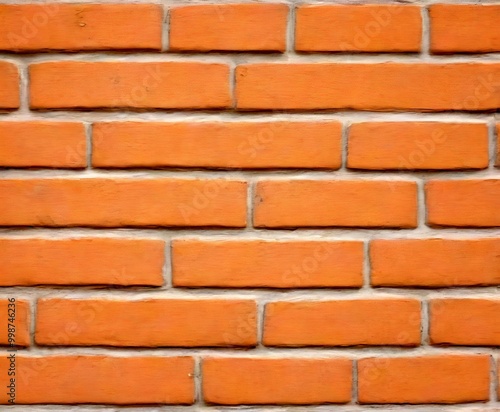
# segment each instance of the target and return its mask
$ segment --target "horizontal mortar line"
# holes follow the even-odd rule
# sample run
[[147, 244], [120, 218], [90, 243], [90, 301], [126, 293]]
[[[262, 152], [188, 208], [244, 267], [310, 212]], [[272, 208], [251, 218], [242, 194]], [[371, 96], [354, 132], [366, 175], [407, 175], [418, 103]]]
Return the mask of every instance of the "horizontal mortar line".
[[297, 53], [293, 52], [275, 53], [268, 53], [241, 51], [221, 52], [209, 52], [189, 51], [185, 52], [153, 51], [140, 51], [116, 50], [88, 51], [84, 50], [71, 52], [66, 52], [58, 50], [35, 52], [31, 51], [21, 52], [0, 51], [0, 60], [15, 62], [33, 63], [69, 61], [100, 62], [106, 61], [127, 63], [142, 62], [160, 63], [177, 62], [215, 63], [232, 63], [237, 65], [265, 63], [303, 63], [307, 64], [326, 63], [339, 63], [343, 64], [358, 63], [372, 64], [377, 63], [410, 63], [433, 64], [460, 63], [500, 63], [500, 53], [481, 53], [429, 54], [423, 59], [420, 53], [373, 53], [313, 52]]
[[362, 241], [378, 239], [416, 239], [441, 238], [458, 240], [462, 239], [489, 238], [500, 236], [500, 228], [441, 228], [421, 227], [414, 229], [380, 229], [352, 228], [348, 229], [336, 228], [313, 229], [301, 228], [288, 230], [284, 229], [257, 229], [253, 228], [235, 229], [195, 229], [187, 227], [183, 228], [139, 228], [57, 227], [0, 227], [0, 236], [14, 238], [26, 238], [36, 236], [52, 239], [64, 239], [72, 237], [89, 237], [127, 239], [153, 239], [166, 240], [199, 238], [209, 240], [251, 240], [302, 241], [341, 241], [345, 240]]
[[71, 123], [76, 122], [105, 122], [109, 123], [138, 122], [146, 122], [187, 123], [191, 122], [202, 123], [218, 122], [239, 123], [305, 122], [331, 122], [356, 123], [373, 122], [378, 123], [391, 122], [469, 123], [486, 124], [491, 121], [495, 121], [496, 113], [486, 112], [424, 112], [398, 111], [378, 112], [354, 110], [350, 111], [311, 111], [297, 112], [278, 110], [266, 112], [224, 111], [156, 111], [150, 111], [66, 111], [62, 110], [21, 112], [17, 111], [0, 113], [0, 121], [54, 121]]
[[169, 288], [125, 287], [101, 288], [70, 285], [66, 287], [60, 286], [35, 287], [37, 286], [0, 287], [0, 299], [14, 296], [18, 299], [33, 299], [54, 298], [77, 299], [104, 299], [134, 301], [151, 299], [238, 300], [256, 300], [263, 304], [281, 301], [320, 301], [325, 302], [333, 300], [408, 299], [424, 300], [441, 299], [466, 298], [499, 300], [499, 286], [481, 287], [457, 287], [420, 289], [416, 288], [358, 288], [344, 289], [331, 287], [327, 288], [321, 288], [257, 289], [253, 287], [243, 288], [194, 288], [190, 289], [177, 287]]
[[255, 122], [268, 123], [281, 121], [288, 122], [331, 121], [346, 122], [382, 122], [395, 121], [406, 122], [467, 123], [474, 123], [485, 124], [496, 119], [500, 121], [500, 113], [488, 112], [459, 112], [453, 111], [441, 112], [387, 111], [381, 112], [354, 110], [316, 111], [291, 111], [281, 110], [254, 112], [240, 111], [207, 111], [193, 110], [179, 111], [173, 110], [169, 111], [152, 109], [148, 111], [98, 111], [74, 111], [62, 110], [21, 112], [17, 111], [0, 113], [0, 120], [7, 121], [45, 121], [49, 120], [67, 122], [142, 122], [215, 122], [222, 121], [234, 123], [246, 123]]
[[361, 359], [371, 357], [389, 357], [394, 358], [439, 355], [468, 355], [481, 354], [493, 356], [497, 353], [499, 349], [488, 347], [461, 347], [457, 346], [447, 347], [422, 346], [418, 347], [385, 346], [377, 347], [325, 347], [309, 348], [305, 347], [289, 348], [280, 348], [264, 346], [253, 348], [233, 348], [223, 347], [217, 348], [183, 347], [176, 348], [170, 347], [156, 347], [152, 348], [138, 347], [109, 347], [105, 346], [83, 347], [61, 347], [35, 346], [17, 351], [17, 356], [21, 356], [21, 352], [27, 356], [74, 355], [98, 355], [123, 357], [146, 356], [194, 356], [198, 355], [205, 356], [242, 358], [250, 358], [263, 357], [269, 359], [284, 357], [292, 359], [307, 357], [329, 358], [334, 357], [349, 357], [353, 359]]
[[[119, 4], [126, 4], [135, 3], [142, 4], [147, 3], [173, 5], [211, 4], [215, 2], [214, 0], [195, 0], [191, 1], [173, 0], [122, 0]], [[457, 0], [410, 0], [410, 2], [406, 1], [407, 4], [420, 5], [425, 5], [437, 3], [457, 4]], [[263, 3], [267, 3], [304, 4], [304, 0], [259, 0]], [[322, 0], [322, 4], [347, 4], [351, 5], [356, 4], [351, 0]], [[379, 4], [391, 4], [400, 5], [402, 4], [401, 0], [371, 0], [370, 3]], [[68, 4], [77, 3], [95, 3], [95, 0], [64, 0], [57, 3]], [[3, 0], [2, 3], [9, 4], [26, 4], [21, 0]], [[473, 4], [478, 5], [477, 0], [465, 0], [459, 4]], [[117, 0], [100, 0], [99, 3], [117, 3]], [[217, 0], [218, 3], [235, 3], [235, 0]], [[31, 3], [47, 3], [47, 0], [32, 0]], [[249, 3], [249, 0], [243, 0], [237, 3]], [[305, 2], [305, 4], [313, 3], [313, 0]], [[488, 0], [494, 2], [489, 4], [499, 4], [492, 0]]]
[[[444, 404], [417, 404], [413, 405], [389, 404], [376, 405], [372, 404], [361, 405], [351, 404], [296, 405], [246, 405], [234, 406], [212, 405], [193, 405], [189, 406], [175, 405], [154, 406], [122, 405], [124, 406], [102, 404], [98, 405], [82, 403], [78, 405], [71, 405], [71, 411], [80, 411], [85, 412], [100, 411], [121, 412], [119, 411], [134, 412], [234, 412], [240, 411], [251, 412], [289, 412], [293, 411], [298, 412], [330, 412], [334, 411], [345, 412], [389, 411], [402, 412], [410, 411], [417, 412], [439, 411], [450, 412], [498, 412], [499, 403], [491, 403], [493, 404], [473, 402], [475, 403], [452, 404], [448, 405]], [[67, 412], [69, 405], [26, 405], [28, 408], [18, 405], [9, 405], [9, 411], [26, 412], [36, 412], [59, 411]]]
[[243, 181], [247, 179], [257, 178], [256, 182], [270, 180], [276, 181], [291, 180], [343, 181], [356, 180], [402, 182], [418, 182], [422, 179], [427, 180], [469, 180], [493, 178], [500, 179], [500, 168], [493, 169], [487, 168], [483, 169], [457, 170], [421, 170], [417, 171], [407, 170], [377, 170], [335, 169], [330, 170], [305, 168], [283, 169], [276, 168], [268, 169], [237, 169], [177, 168], [159, 168], [105, 169], [98, 168], [73, 170], [69, 169], [15, 169], [11, 168], [0, 169], [0, 179], [34, 179], [38, 178], [47, 179], [89, 179], [96, 178], [142, 180], [148, 180], [163, 178], [182, 180], [215, 179]]

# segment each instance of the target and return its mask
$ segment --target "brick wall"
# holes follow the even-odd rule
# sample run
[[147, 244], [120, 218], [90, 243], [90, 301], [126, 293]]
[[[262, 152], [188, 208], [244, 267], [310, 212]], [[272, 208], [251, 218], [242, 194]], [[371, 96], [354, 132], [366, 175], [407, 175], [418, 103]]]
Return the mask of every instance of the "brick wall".
[[1, 0], [0, 10], [0, 404], [16, 403], [12, 411], [235, 411], [465, 411], [500, 411], [500, 178], [500, 117], [500, 3], [422, 0], [370, 3], [362, 1], [225, 3], [201, 1], [69, 2], [26, 2]]

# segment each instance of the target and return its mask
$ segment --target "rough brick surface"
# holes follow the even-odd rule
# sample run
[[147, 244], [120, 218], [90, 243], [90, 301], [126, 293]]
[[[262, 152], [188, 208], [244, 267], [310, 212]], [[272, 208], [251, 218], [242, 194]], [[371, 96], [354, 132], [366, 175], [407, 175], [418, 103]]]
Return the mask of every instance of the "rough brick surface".
[[48, 122], [35, 121], [31, 122], [0, 122], [0, 166], [16, 168], [40, 167], [53, 168], [84, 168], [87, 164], [86, 156], [87, 147], [84, 124], [74, 122]]
[[496, 52], [500, 51], [500, 28], [498, 24], [500, 17], [500, 6], [497, 4], [436, 4], [431, 6], [429, 11], [430, 15], [431, 31], [430, 35], [431, 41], [431, 51], [435, 53], [479, 53]]
[[117, 122], [115, 123], [98, 123], [93, 126], [93, 165], [103, 168], [152, 167], [198, 167], [230, 169], [313, 168], [338, 169], [341, 164], [341, 124], [337, 122], [240, 122], [211, 123], [205, 122], [187, 123]]
[[302, 404], [327, 403], [348, 403], [351, 397], [352, 369], [351, 361], [344, 359], [262, 359], [240, 358], [207, 358], [203, 360], [202, 371], [204, 375], [203, 388], [203, 396], [206, 402], [210, 403], [228, 405], [251, 404]]
[[451, 345], [492, 346], [500, 346], [500, 325], [498, 321], [500, 317], [500, 301], [488, 299], [457, 299], [436, 299], [431, 301], [430, 308], [430, 339], [433, 344]]
[[0, 405], [18, 404], [13, 411], [58, 412], [65, 410], [161, 411], [364, 412], [374, 410], [400, 412], [500, 412], [500, 119], [500, 2], [496, 0], [265, 0], [122, 0], [0, 0], [0, 350]]
[[20, 102], [20, 97], [19, 74], [17, 67], [11, 63], [3, 61], [0, 61], [0, 110], [7, 110], [19, 108]]
[[[0, 181], [0, 193], [4, 194], [8, 201], [0, 205], [0, 226], [47, 226], [51, 227], [72, 226], [121, 227], [132, 226], [220, 226], [239, 227], [244, 226], [246, 209], [246, 188], [244, 182], [224, 180], [128, 179], [15, 179]], [[18, 203], [25, 203], [26, 207], [19, 209]]]
[[365, 345], [386, 345], [415, 346], [420, 343], [420, 303], [416, 300], [351, 300], [316, 302], [312, 301], [300, 302], [274, 302], [267, 305], [265, 314], [263, 343], [270, 346], [342, 346]]
[[377, 403], [381, 404], [394, 403], [413, 404], [424, 403], [452, 404], [479, 401], [485, 401], [489, 399], [489, 373], [490, 357], [485, 355], [442, 355], [438, 356], [394, 358], [370, 358], [359, 360], [358, 366], [359, 399], [361, 403]]
[[[55, 404], [95, 403], [100, 404], [192, 404], [194, 400], [194, 390], [193, 377], [194, 363], [192, 358], [184, 357], [139, 356], [135, 357], [87, 356], [49, 356], [45, 357], [19, 356], [17, 362], [19, 370], [24, 370], [17, 382], [17, 404], [38, 404], [42, 403]], [[5, 371], [8, 360], [3, 355], [0, 359], [0, 366]], [[7, 374], [1, 378], [2, 386], [7, 386]], [[8, 404], [4, 396], [1, 404]]]
[[[411, 182], [365, 181], [303, 181], [272, 181], [260, 182], [257, 186], [255, 198], [255, 213], [254, 224], [258, 227], [323, 227], [327, 226], [352, 227], [416, 227], [417, 201], [416, 185]], [[382, 191], [385, 196], [379, 196]], [[314, 209], [314, 213], [309, 212]]]
[[500, 65], [496, 63], [383, 63], [374, 64], [318, 63], [308, 64], [264, 63], [240, 65], [236, 71], [236, 94], [237, 108], [241, 110], [304, 110], [347, 109], [375, 111], [476, 111], [493, 110], [500, 105], [500, 94], [495, 86], [500, 80]]
[[[159, 5], [144, 4], [66, 4], [30, 4], [0, 5], [0, 49], [20, 51], [75, 50], [150, 49], [158, 51], [161, 47], [161, 35], [162, 10]], [[141, 20], [141, 30], [137, 30], [136, 22]]]
[[411, 286], [436, 287], [467, 286], [496, 285], [500, 284], [500, 238], [492, 239], [411, 239], [373, 240], [370, 245], [371, 277], [372, 284], [376, 286]]
[[297, 7], [296, 16], [295, 50], [305, 52], [416, 52], [420, 50], [421, 36], [421, 27], [420, 8], [414, 6], [392, 5], [305, 5]]
[[36, 63], [30, 66], [30, 106], [34, 109], [84, 108], [88, 109], [111, 108], [141, 109], [146, 108], [173, 109], [206, 109], [225, 108], [230, 105], [229, 86], [229, 69], [226, 65], [191, 62], [163, 62], [147, 63], [125, 62], [88, 62], [65, 61], [57, 62]]
[[178, 286], [201, 287], [205, 286], [226, 287], [274, 287], [278, 288], [303, 287], [360, 287], [362, 283], [363, 249], [362, 243], [353, 241], [349, 242], [281, 242], [250, 240], [246, 241], [208, 241], [188, 239], [174, 241], [172, 249], [173, 283]]
[[426, 198], [428, 211], [427, 216], [429, 225], [444, 226], [469, 227], [496, 227], [500, 226], [500, 215], [499, 211], [500, 203], [500, 179], [474, 180], [437, 180], [428, 182], [426, 186]]
[[155, 240], [139, 239], [85, 238], [63, 239], [47, 239], [35, 238], [17, 239], [1, 238], [0, 243], [0, 286], [63, 285], [91, 285], [95, 284], [110, 285], [144, 285], [159, 286], [163, 284], [164, 242]]
[[288, 8], [285, 4], [212, 4], [208, 5], [196, 5], [180, 7], [173, 7], [170, 11], [170, 50], [177, 51], [284, 51], [286, 46], [286, 31]]
[[[37, 307], [37, 328], [35, 336], [36, 342], [41, 345], [91, 346], [96, 345], [121, 346], [254, 346], [256, 342], [256, 303], [250, 300], [168, 300], [152, 299], [139, 301], [46, 299], [39, 301]], [[72, 329], [73, 324], [82, 326]]]
[[478, 124], [423, 122], [394, 122], [388, 123], [376, 122], [352, 124], [349, 131], [347, 167], [358, 169], [380, 170], [391, 169], [405, 171], [433, 169], [437, 170], [456, 169], [486, 169], [489, 164], [489, 148], [488, 129], [486, 124]]

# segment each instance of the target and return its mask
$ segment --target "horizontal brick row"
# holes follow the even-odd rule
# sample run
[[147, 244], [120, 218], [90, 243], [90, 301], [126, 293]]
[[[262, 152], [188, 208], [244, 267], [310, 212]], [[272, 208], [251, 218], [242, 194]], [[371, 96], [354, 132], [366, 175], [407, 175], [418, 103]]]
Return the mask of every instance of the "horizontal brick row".
[[[377, 111], [411, 110], [416, 111], [479, 111], [494, 110], [500, 107], [500, 95], [496, 86], [500, 81], [500, 66], [496, 63], [389, 63], [277, 63], [243, 64], [236, 67], [235, 106], [236, 110], [323, 110], [327, 109]], [[111, 109], [115, 108], [138, 109], [229, 109], [233, 107], [230, 89], [230, 70], [228, 65], [220, 63], [188, 62], [125, 62], [54, 61], [31, 64], [29, 68], [30, 87], [29, 95], [31, 109]], [[0, 108], [13, 109], [19, 107], [19, 81], [16, 67], [12, 63], [0, 62], [1, 83]]]
[[[254, 347], [257, 343], [257, 303], [251, 300], [217, 299], [145, 299], [141, 300], [44, 298], [37, 301], [35, 342], [43, 346], [105, 346], [128, 347]], [[285, 347], [331, 346], [420, 346], [422, 337], [421, 301], [414, 299], [398, 299], [386, 296], [376, 299], [355, 299], [328, 301], [278, 301], [266, 303], [264, 310], [262, 343], [266, 346]], [[449, 346], [500, 346], [500, 327], [497, 320], [500, 315], [500, 299], [482, 298], [442, 298], [429, 300], [429, 336], [432, 345]], [[30, 346], [29, 331], [30, 325], [29, 304], [21, 299], [10, 306], [14, 313], [7, 309], [10, 302], [1, 300], [0, 311], [5, 314], [0, 345], [9, 346], [7, 320], [14, 314], [15, 346]]]
[[[16, 403], [23, 404], [51, 403], [64, 404], [92, 403], [103, 404], [193, 404], [195, 399], [194, 376], [194, 360], [189, 357], [171, 357], [155, 356], [131, 357], [72, 355], [39, 357], [18, 356], [16, 361], [19, 369], [25, 371], [24, 377], [16, 380]], [[352, 398], [353, 376], [353, 361], [345, 358], [306, 358], [204, 357], [201, 363], [202, 388], [201, 393], [203, 400], [209, 404], [232, 405], [259, 404], [296, 404], [349, 403]], [[452, 355], [401, 357], [363, 358], [358, 360], [356, 365], [359, 402], [379, 404], [425, 404], [429, 403], [448, 404], [489, 401], [490, 355]], [[0, 365], [6, 371], [10, 363], [6, 356], [1, 356]], [[6, 373], [0, 380], [1, 385], [8, 386], [9, 381]], [[7, 399], [3, 394], [0, 403], [7, 404]]]
[[[175, 239], [172, 243], [172, 281], [174, 287], [269, 288], [296, 288], [341, 287], [358, 288], [363, 285], [363, 261], [369, 257], [364, 255], [362, 241], [299, 241], [227, 240]], [[150, 239], [86, 238], [47, 239], [27, 238], [22, 239], [0, 238], [0, 286], [74, 285], [160, 286], [164, 284], [163, 269], [165, 262], [165, 241]], [[370, 281], [374, 287], [435, 287], [500, 285], [500, 239], [495, 238], [475, 239], [375, 239], [369, 243]]]
[[[5, 4], [0, 6], [0, 50], [27, 52], [57, 50], [67, 51], [80, 50], [161, 50], [164, 12], [158, 4], [67, 4], [47, 3], [43, 4], [9, 5]], [[417, 52], [421, 50], [422, 36], [422, 8], [411, 5], [386, 5], [365, 4], [361, 5], [303, 5], [296, 8], [295, 19], [295, 50], [302, 52]], [[176, 6], [169, 8], [169, 41], [168, 50], [173, 52], [248, 51], [283, 52], [286, 48], [286, 37], [289, 6], [285, 4], [211, 4], [201, 5]], [[429, 7], [430, 25], [430, 48], [432, 53], [480, 53], [500, 51], [498, 20], [500, 16], [500, 5], [482, 5], [434, 4]], [[135, 23], [139, 20], [143, 22], [142, 29], [137, 32]]]
[[[92, 166], [98, 168], [167, 168], [256, 169], [290, 168], [339, 169], [342, 162], [342, 123], [334, 121], [306, 122], [301, 121], [245, 122], [100, 122], [92, 124]], [[397, 122], [364, 122], [351, 124], [348, 129], [347, 154], [347, 167], [352, 169], [409, 171], [426, 170], [482, 169], [489, 167], [488, 126], [484, 123]], [[83, 123], [42, 121], [20, 122], [0, 122], [0, 166], [15, 168], [39, 167], [60, 168], [82, 168], [87, 166], [86, 132]]]

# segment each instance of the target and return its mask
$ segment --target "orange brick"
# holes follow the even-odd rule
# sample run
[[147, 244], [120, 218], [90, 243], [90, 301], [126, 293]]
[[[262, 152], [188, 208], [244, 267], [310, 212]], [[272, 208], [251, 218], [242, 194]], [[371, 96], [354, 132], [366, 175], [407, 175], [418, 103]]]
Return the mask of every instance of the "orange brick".
[[7, 110], [20, 108], [20, 88], [19, 83], [20, 81], [17, 67], [13, 64], [6, 62], [0, 61], [0, 109], [7, 109]]
[[495, 165], [498, 167], [500, 167], [500, 122], [496, 127], [496, 158]]
[[407, 239], [385, 240], [380, 239], [372, 241], [370, 245], [371, 277], [372, 284], [376, 286], [413, 286], [436, 287], [492, 285], [500, 285], [500, 239], [471, 239], [463, 240], [441, 239]]
[[223, 4], [193, 5], [171, 8], [170, 13], [170, 50], [178, 51], [284, 51], [286, 46], [286, 33], [288, 6], [284, 4], [252, 4]]
[[486, 180], [431, 180], [425, 185], [427, 212], [427, 221], [430, 226], [480, 227], [493, 227], [500, 226], [500, 179], [490, 179]]
[[270, 346], [334, 346], [379, 345], [417, 346], [420, 342], [420, 302], [412, 299], [399, 300], [393, 299], [379, 299], [373, 300], [302, 301], [298, 302], [273, 302], [266, 305], [263, 344]]
[[362, 286], [363, 254], [363, 243], [354, 241], [270, 241], [252, 240], [228, 241], [174, 240], [172, 248], [173, 282], [175, 286], [201, 287], [205, 286], [226, 287], [274, 287], [278, 288], [301, 287], [358, 287]]
[[292, 181], [264, 181], [257, 184], [255, 200], [254, 226], [275, 228], [282, 227], [403, 227], [407, 228], [416, 227], [417, 211], [417, 199], [416, 186], [415, 182], [363, 181], [326, 181], [296, 180]]
[[0, 204], [0, 226], [47, 226], [51, 227], [68, 226], [113, 227], [160, 226], [199, 226], [244, 227], [246, 219], [246, 183], [219, 179], [212, 180], [156, 179], [112, 179], [96, 178], [74, 179], [47, 179], [22, 179], [0, 180], [0, 195], [6, 200]]
[[[194, 400], [194, 385], [193, 381], [194, 363], [191, 357], [123, 357], [101, 356], [64, 356], [30, 357], [17, 355], [16, 360], [16, 368], [19, 375], [16, 381], [16, 396], [15, 400], [17, 404], [116, 404], [120, 405], [137, 404], [192, 404]], [[4, 353], [0, 358], [0, 368], [5, 371], [9, 368], [9, 361]], [[7, 387], [9, 378], [5, 372], [0, 379], [3, 389]], [[8, 398], [6, 394], [2, 393], [0, 404], [8, 404]]]
[[409, 110], [416, 111], [442, 111], [459, 110], [472, 111], [495, 110], [500, 106], [500, 93], [496, 87], [500, 80], [500, 64], [492, 63], [387, 63], [365, 64], [327, 63], [307, 64], [264, 63], [240, 65], [236, 70], [236, 90], [237, 108], [241, 110], [304, 110], [345, 109], [379, 111]]
[[329, 51], [340, 52], [344, 51], [363, 52], [416, 52], [420, 50], [421, 36], [421, 20], [419, 7], [402, 5], [381, 5], [362, 4], [358, 5], [311, 5], [299, 6], [296, 12], [296, 36], [295, 48], [299, 51]]
[[187, 62], [151, 62], [147, 63], [129, 62], [87, 62], [65, 61], [32, 64], [29, 69], [30, 77], [30, 106], [34, 109], [67, 108], [85, 108], [90, 109], [113, 108], [204, 109], [226, 108], [230, 105], [229, 84], [229, 66], [222, 64]]
[[47, 239], [16, 239], [2, 238], [0, 242], [0, 286], [29, 286], [45, 284], [50, 285], [89, 285], [98, 284], [121, 285], [142, 285], [159, 286], [163, 284], [164, 242], [159, 240], [139, 239], [93, 238]]
[[350, 125], [349, 133], [347, 167], [361, 169], [391, 169], [408, 170], [431, 169], [483, 169], [488, 167], [488, 129], [486, 124], [448, 123], [426, 122], [369, 122]]
[[[30, 305], [28, 301], [18, 299], [11, 297], [8, 299], [0, 299], [0, 345], [5, 345], [10, 347], [19, 346], [25, 347], [30, 345]], [[9, 331], [10, 328], [13, 332]]]
[[154, 299], [135, 301], [93, 299], [89, 300], [43, 299], [38, 301], [37, 314], [36, 342], [40, 345], [49, 345], [90, 346], [94, 345], [117, 346], [142, 346], [146, 347], [169, 346], [183, 346], [187, 347], [206, 346], [255, 346], [257, 338], [256, 313], [256, 302], [248, 300], [192, 300]]
[[[161, 49], [162, 10], [160, 5], [148, 4], [69, 4], [47, 3], [45, 4], [9, 4], [0, 5], [0, 50], [31, 51], [60, 50], [95, 50], [118, 49]], [[140, 21], [140, 30], [136, 27]]]
[[208, 358], [203, 360], [202, 368], [203, 376], [203, 398], [209, 403], [229, 405], [252, 404], [304, 404], [327, 403], [346, 403], [350, 401], [352, 380], [352, 361], [345, 359], [302, 359], [298, 358], [286, 359], [229, 358]]
[[87, 152], [85, 130], [82, 123], [37, 121], [23, 122], [7, 122], [0, 122], [0, 167], [20, 167], [84, 168], [86, 164], [86, 156]]
[[474, 299], [433, 299], [430, 304], [430, 339], [432, 344], [441, 344], [485, 346], [500, 346], [500, 300]]
[[224, 122], [213, 123], [203, 122], [189, 123], [114, 122], [110, 123], [98, 123], [93, 126], [93, 165], [97, 167], [197, 167], [220, 168], [320, 168], [339, 169], [341, 162], [341, 125], [337, 122]]
[[442, 355], [436, 356], [397, 358], [370, 358], [358, 360], [358, 391], [360, 403], [377, 403], [381, 404], [394, 403], [419, 404], [433, 403], [446, 404], [486, 401], [489, 399], [489, 381], [490, 357], [486, 355]]
[[480, 4], [476, 5], [470, 4], [466, 5], [454, 4], [435, 4], [430, 6], [431, 50], [434, 53], [472, 53], [495, 52], [500, 51], [500, 5], [488, 5]]

